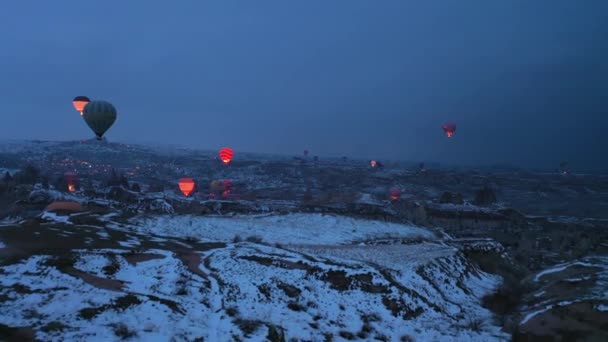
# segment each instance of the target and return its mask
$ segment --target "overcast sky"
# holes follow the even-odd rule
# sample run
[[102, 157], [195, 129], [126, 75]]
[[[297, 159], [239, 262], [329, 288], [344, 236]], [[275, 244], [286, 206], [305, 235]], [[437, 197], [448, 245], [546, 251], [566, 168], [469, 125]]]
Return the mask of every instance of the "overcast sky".
[[[109, 140], [168, 143], [208, 149], [231, 145], [235, 150], [295, 154], [306, 148], [319, 155], [411, 160], [434, 160], [449, 163], [478, 164], [500, 163], [555, 168], [561, 160], [569, 160], [573, 169], [608, 170], [608, 33], [608, 0], [411, 1], [407, 0], [331, 0], [179, 1], [73, 0], [50, 1], [18, 0], [0, 4], [0, 139], [72, 140], [93, 136], [70, 102], [76, 94], [110, 101], [118, 108], [118, 120], [106, 135]], [[452, 120], [459, 126], [453, 139], [444, 138], [440, 124]]]

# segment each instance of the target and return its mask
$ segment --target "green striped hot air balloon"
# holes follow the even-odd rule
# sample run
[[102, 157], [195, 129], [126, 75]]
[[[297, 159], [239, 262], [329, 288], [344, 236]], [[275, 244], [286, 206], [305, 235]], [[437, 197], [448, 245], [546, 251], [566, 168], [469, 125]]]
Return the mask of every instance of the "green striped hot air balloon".
[[96, 135], [98, 140], [101, 140], [106, 131], [113, 125], [117, 117], [117, 112], [115, 107], [110, 102], [97, 100], [89, 102], [84, 108], [83, 117], [87, 124]]

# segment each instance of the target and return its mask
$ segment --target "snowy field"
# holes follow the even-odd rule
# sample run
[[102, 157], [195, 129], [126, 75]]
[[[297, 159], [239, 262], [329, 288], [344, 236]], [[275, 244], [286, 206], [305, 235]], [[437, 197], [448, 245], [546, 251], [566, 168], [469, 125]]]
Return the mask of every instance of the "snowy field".
[[[287, 339], [318, 340], [328, 336], [363, 336], [363, 340], [384, 337], [397, 342], [403, 335], [422, 341], [495, 341], [508, 339], [497, 327], [493, 326], [490, 313], [480, 307], [478, 296], [487, 290], [478, 286], [480, 282], [492, 287], [497, 284], [497, 279], [483, 275], [464, 275], [459, 264], [455, 262], [451, 281], [444, 281], [441, 275], [446, 263], [431, 266], [423, 276], [411, 271], [397, 287], [392, 278], [372, 267], [359, 263], [343, 265], [305, 258], [299, 254], [270, 247], [243, 243], [199, 254], [206, 262], [193, 274], [174, 253], [161, 250], [149, 250], [144, 252], [154, 257], [134, 264], [123, 251], [113, 250], [79, 251], [72, 270], [62, 269], [47, 256], [34, 256], [21, 263], [1, 268], [2, 274], [0, 296], [6, 297], [0, 312], [0, 323], [12, 326], [30, 326], [36, 328], [38, 338], [45, 341], [77, 340], [98, 341], [116, 340], [117, 336], [139, 341], [194, 340], [201, 337], [206, 341], [225, 341], [229, 340], [262, 341], [269, 335], [271, 328], [284, 333]], [[467, 325], [473, 321], [482, 323], [481, 329], [472, 329]], [[117, 268], [108, 276], [107, 268], [110, 264]], [[353, 283], [349, 285], [340, 283], [345, 279]], [[433, 289], [429, 282], [440, 286]]]
[[[293, 214], [289, 215], [244, 216], [228, 218], [166, 216], [139, 218], [117, 230], [91, 226], [63, 225], [57, 216], [44, 216], [53, 221], [40, 226], [48, 234], [66, 235], [81, 234], [84, 241], [91, 235], [105, 235], [96, 244], [114, 244], [113, 248], [94, 248], [85, 243], [80, 247], [50, 255], [32, 255], [16, 263], [0, 267], [0, 324], [16, 327], [31, 327], [39, 340], [47, 341], [77, 340], [100, 341], [127, 339], [138, 341], [263, 341], [271, 336], [282, 335], [286, 341], [321, 341], [331, 336], [334, 341], [354, 339], [397, 341], [408, 338], [418, 341], [503, 341], [509, 339], [493, 321], [492, 314], [481, 305], [481, 298], [500, 285], [500, 278], [481, 271], [467, 261], [457, 249], [439, 240], [431, 232], [419, 227], [329, 215]], [[204, 241], [223, 241], [227, 243], [185, 242], [182, 237], [194, 237]], [[263, 243], [246, 241], [249, 235], [262, 237]], [[231, 243], [235, 235], [242, 235], [244, 242]], [[109, 224], [112, 215], [101, 217]]]
[[385, 238], [404, 239], [434, 239], [435, 235], [428, 230], [412, 226], [385, 222], [366, 220], [334, 215], [312, 214], [291, 214], [287, 215], [259, 215], [227, 217], [171, 216], [170, 215], [141, 218], [132, 221], [133, 225], [127, 227], [139, 232], [176, 237], [189, 237], [204, 240], [231, 242], [237, 236], [243, 239], [250, 237], [260, 237], [265, 243], [330, 245], [355, 243], [373, 239]]

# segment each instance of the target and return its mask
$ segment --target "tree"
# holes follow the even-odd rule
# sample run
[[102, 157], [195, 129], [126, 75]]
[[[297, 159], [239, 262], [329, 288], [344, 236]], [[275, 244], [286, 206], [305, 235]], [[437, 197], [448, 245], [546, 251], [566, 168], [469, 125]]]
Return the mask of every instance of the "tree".
[[150, 184], [148, 191], [149, 192], [153, 193], [154, 192], [164, 192], [164, 185], [159, 181], [155, 181]]
[[109, 186], [111, 187], [114, 186], [120, 186], [121, 184], [121, 179], [120, 177], [114, 168], [111, 170], [111, 174], [109, 178], [106, 183], [108, 187]]
[[474, 204], [480, 206], [486, 206], [495, 203], [497, 200], [495, 193], [492, 189], [486, 186], [485, 186], [476, 193], [474, 201]]
[[52, 184], [55, 188], [56, 189], [60, 191], [68, 191], [68, 186], [63, 176], [60, 176], [56, 178], [55, 179], [52, 183]]
[[128, 189], [129, 189], [129, 185], [127, 177], [123, 174], [120, 177], [120, 184], [123, 188]]
[[2, 180], [6, 183], [12, 182], [13, 178], [8, 171], [6, 171]]
[[41, 180], [42, 185], [43, 189], [44, 189], [48, 190], [50, 186], [49, 185], [49, 178], [47, 176], [43, 176]]
[[135, 192], [141, 192], [141, 189], [138, 183], [133, 183], [131, 187], [131, 190]]
[[460, 193], [456, 193], [444, 192], [440, 198], [439, 201], [441, 203], [462, 204], [464, 203], [463, 197]]
[[444, 192], [441, 196], [439, 200], [439, 203], [451, 203], [452, 201], [452, 194], [449, 192]]
[[15, 175], [15, 178], [18, 184], [35, 184], [38, 180], [40, 176], [40, 172], [37, 168], [30, 164], [26, 166], [20, 171]]

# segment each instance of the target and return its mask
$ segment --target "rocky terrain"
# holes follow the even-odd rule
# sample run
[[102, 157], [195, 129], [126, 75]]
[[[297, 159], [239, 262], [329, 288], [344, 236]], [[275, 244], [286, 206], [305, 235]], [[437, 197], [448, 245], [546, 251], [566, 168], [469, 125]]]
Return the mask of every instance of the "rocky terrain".
[[[230, 166], [221, 165], [213, 152], [84, 141], [80, 142], [12, 142], [0, 144], [0, 168], [5, 175], [0, 181], [0, 340], [53, 340], [306, 341], [376, 340], [381, 341], [515, 341], [562, 340], [600, 341], [608, 339], [608, 177], [597, 175], [565, 175], [517, 170], [435, 168], [421, 171], [413, 164], [388, 162], [383, 170], [372, 169], [365, 161], [337, 159], [312, 160], [238, 153]], [[179, 177], [193, 177], [199, 185], [192, 197], [184, 197], [176, 187]], [[217, 179], [231, 179], [231, 193], [219, 194], [208, 184]], [[69, 192], [63, 175], [68, 171], [78, 174], [78, 188]], [[399, 189], [401, 196], [392, 199], [388, 189]], [[67, 202], [78, 205], [69, 207], [48, 205]]]

